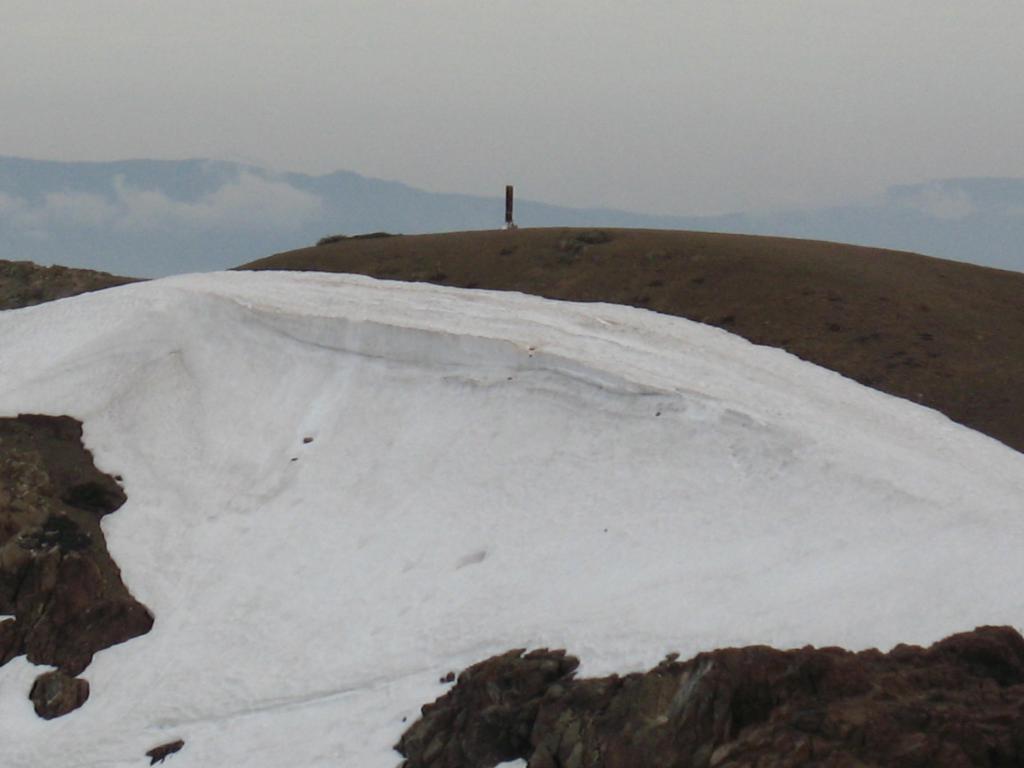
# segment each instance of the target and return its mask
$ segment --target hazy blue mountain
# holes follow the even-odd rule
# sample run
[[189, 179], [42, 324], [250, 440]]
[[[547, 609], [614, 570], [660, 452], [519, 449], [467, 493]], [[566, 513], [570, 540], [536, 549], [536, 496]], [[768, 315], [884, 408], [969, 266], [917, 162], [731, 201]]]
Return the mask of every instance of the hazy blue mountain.
[[1006, 269], [1024, 271], [1024, 178], [963, 178], [939, 180], [923, 184], [894, 186], [877, 200], [857, 205], [757, 215], [745, 214], [704, 219], [698, 228], [754, 234], [770, 234], [854, 243], [915, 252]]
[[[95, 163], [41, 161], [0, 157], [0, 258], [81, 266], [140, 277], [223, 268], [312, 243], [327, 234], [384, 231], [410, 233], [496, 228], [503, 220], [503, 198], [431, 193], [401, 183], [372, 179], [345, 170], [322, 176], [276, 172], [242, 164], [204, 160], [166, 161], [141, 160]], [[962, 179], [893, 188], [881, 199], [863, 205], [759, 215], [745, 214], [711, 217], [655, 216], [615, 210], [568, 208], [524, 200], [516, 201], [516, 219], [521, 226], [591, 226], [674, 228], [797, 236], [898, 248], [1011, 269], [1024, 270], [1024, 179]]]

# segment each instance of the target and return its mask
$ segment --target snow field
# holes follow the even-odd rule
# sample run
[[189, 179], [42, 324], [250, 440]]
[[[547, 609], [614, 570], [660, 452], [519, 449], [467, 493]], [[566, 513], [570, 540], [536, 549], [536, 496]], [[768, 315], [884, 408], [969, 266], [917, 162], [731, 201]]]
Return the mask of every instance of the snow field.
[[103, 521], [108, 543], [130, 589], [157, 617], [151, 634], [100, 653], [86, 674], [93, 696], [81, 710], [53, 722], [36, 719], [26, 694], [38, 669], [19, 659], [0, 669], [0, 730], [6, 766], [134, 766], [153, 745], [183, 737], [187, 747], [169, 759], [176, 768], [195, 766], [393, 766], [400, 757], [390, 749], [421, 707], [445, 690], [438, 677], [511, 647], [565, 647], [582, 658], [582, 675], [648, 667], [666, 654], [742, 644], [879, 646], [932, 640], [983, 623], [1022, 624], [1024, 457], [927, 409], [873, 391], [788, 355], [688, 321], [618, 306], [565, 304], [531, 297], [324, 274], [263, 272], [184, 276], [0, 314], [0, 416], [38, 412], [76, 416], [100, 468], [123, 476], [129, 503]]

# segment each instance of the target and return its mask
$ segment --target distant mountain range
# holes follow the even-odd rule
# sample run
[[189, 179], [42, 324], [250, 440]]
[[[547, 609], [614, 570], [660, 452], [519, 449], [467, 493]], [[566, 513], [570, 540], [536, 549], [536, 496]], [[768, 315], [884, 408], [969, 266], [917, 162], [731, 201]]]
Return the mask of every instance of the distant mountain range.
[[[212, 160], [84, 162], [62, 162], [0, 157], [0, 259], [56, 263], [143, 277], [226, 268], [280, 251], [301, 247], [330, 234], [381, 231], [412, 233], [498, 228], [503, 220], [503, 198], [427, 192], [401, 183], [369, 178], [345, 170], [322, 176], [276, 172], [254, 166]], [[913, 251], [990, 266], [1024, 271], [1024, 178], [950, 179], [891, 188], [879, 199], [856, 205], [763, 214], [745, 213], [709, 217], [661, 216], [607, 209], [577, 209], [524, 200], [516, 202], [516, 219], [521, 226], [589, 226], [685, 229], [812, 238]]]

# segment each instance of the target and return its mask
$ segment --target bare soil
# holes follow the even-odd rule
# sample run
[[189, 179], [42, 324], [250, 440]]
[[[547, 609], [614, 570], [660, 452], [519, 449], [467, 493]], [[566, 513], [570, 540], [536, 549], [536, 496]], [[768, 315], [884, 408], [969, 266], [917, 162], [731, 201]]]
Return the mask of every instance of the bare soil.
[[805, 240], [676, 231], [554, 228], [347, 239], [272, 256], [239, 267], [254, 270], [307, 270], [364, 274], [378, 278], [426, 282], [463, 287], [519, 291], [562, 300], [626, 304], [722, 327], [759, 344], [777, 347], [884, 392], [921, 403], [1019, 450], [1024, 448], [1024, 275], [909, 253]]

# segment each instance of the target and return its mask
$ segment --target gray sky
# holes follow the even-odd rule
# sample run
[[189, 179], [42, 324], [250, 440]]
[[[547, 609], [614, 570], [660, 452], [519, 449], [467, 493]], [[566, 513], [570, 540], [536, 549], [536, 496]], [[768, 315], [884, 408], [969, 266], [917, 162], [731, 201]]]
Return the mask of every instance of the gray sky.
[[279, 1], [243, 0], [0, 0], [0, 154], [53, 159], [90, 159], [214, 157], [315, 173], [346, 169], [439, 191], [498, 194], [506, 181], [515, 182], [522, 196], [570, 205], [602, 205], [652, 212], [689, 214], [827, 204], [871, 195], [889, 184], [961, 175], [1024, 175], [1024, 4], [1015, 0], [562, 0]]

